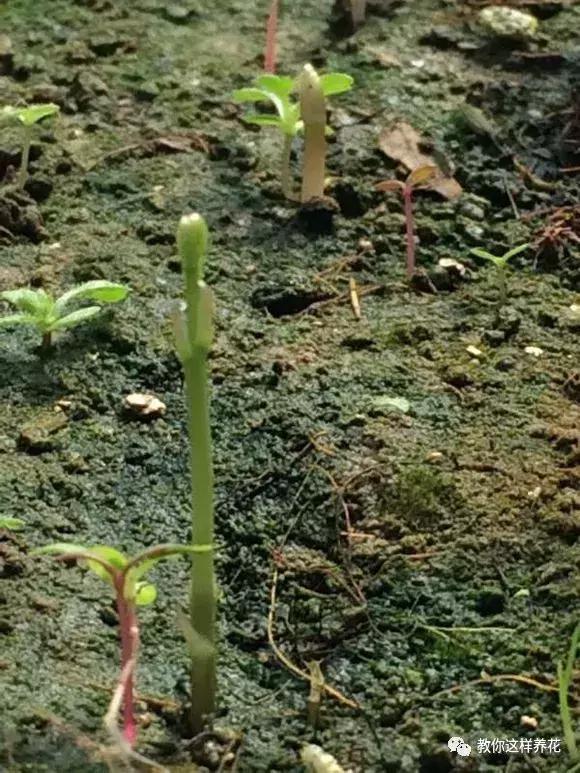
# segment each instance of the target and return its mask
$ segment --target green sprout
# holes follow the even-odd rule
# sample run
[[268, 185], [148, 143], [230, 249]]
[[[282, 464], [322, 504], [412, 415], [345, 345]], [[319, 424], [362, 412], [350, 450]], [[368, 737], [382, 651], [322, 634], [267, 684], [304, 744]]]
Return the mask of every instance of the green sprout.
[[51, 117], [59, 113], [60, 109], [58, 105], [51, 103], [46, 104], [36, 104], [29, 107], [20, 108], [8, 106], [3, 108], [0, 112], [0, 123], [4, 123], [19, 122], [23, 128], [23, 143], [20, 168], [17, 179], [17, 184], [18, 188], [23, 189], [28, 178], [28, 169], [31, 145], [33, 137], [35, 124], [46, 118]]
[[157, 590], [154, 584], [142, 579], [160, 560], [190, 553], [190, 546], [167, 544], [154, 546], [130, 558], [114, 548], [102, 545], [86, 546], [67, 543], [56, 543], [33, 550], [32, 555], [53, 555], [62, 560], [77, 560], [111, 586], [114, 592], [119, 620], [121, 647], [121, 667], [117, 690], [105, 719], [106, 727], [116, 736], [116, 711], [118, 702], [123, 704], [123, 731], [121, 740], [128, 749], [132, 749], [136, 740], [134, 681], [139, 643], [139, 630], [137, 607], [151, 605], [157, 597]]
[[[283, 143], [280, 174], [283, 193], [288, 199], [292, 198], [292, 189], [290, 167], [292, 144], [295, 136], [304, 129], [304, 123], [302, 119], [300, 99], [294, 99], [292, 95], [299, 88], [298, 79], [270, 74], [265, 74], [256, 78], [254, 87], [239, 89], [233, 93], [233, 100], [239, 103], [252, 102], [271, 102], [275, 108], [276, 114], [254, 113], [244, 116], [245, 122], [261, 126], [275, 126], [283, 136]], [[324, 98], [347, 91], [352, 87], [353, 79], [350, 75], [339, 73], [329, 73], [318, 77]], [[325, 126], [326, 134], [331, 133], [330, 128]]]
[[10, 517], [0, 516], [0, 529], [19, 530], [23, 528], [25, 524], [21, 519]]
[[[559, 662], [557, 666], [557, 670], [559, 689], [559, 703], [560, 713], [566, 745], [572, 762], [578, 762], [580, 758], [577, 745], [576, 738], [572, 725], [571, 712], [568, 698], [569, 690], [573, 680], [574, 670], [574, 664], [577, 656], [580, 651], [580, 622], [574, 630], [571, 640], [565, 663]], [[574, 768], [574, 770], [579, 770], [580, 766]]]
[[202, 279], [208, 242], [208, 230], [204, 218], [197, 213], [182, 217], [177, 232], [178, 251], [181, 257], [185, 288], [185, 307], [174, 316], [176, 348], [184, 370], [190, 449], [190, 463], [192, 510], [192, 563], [189, 623], [185, 631], [191, 655], [191, 723], [193, 732], [199, 732], [208, 716], [214, 713], [216, 702], [216, 650], [215, 643], [216, 587], [214, 563], [214, 502], [212, 448], [210, 428], [208, 374], [207, 358], [213, 339], [213, 293]]
[[507, 300], [507, 265], [509, 260], [529, 248], [529, 243], [518, 246], [509, 250], [502, 256], [496, 256], [481, 248], [475, 248], [471, 249], [471, 253], [494, 264], [497, 270], [499, 287], [499, 304], [500, 308], [506, 304]]
[[42, 289], [36, 290], [25, 288], [9, 291], [0, 292], [0, 298], [17, 308], [18, 313], [0, 318], [0, 328], [18, 325], [33, 325], [42, 336], [42, 346], [46, 351], [52, 344], [52, 336], [54, 332], [76, 326], [100, 313], [102, 309], [100, 305], [85, 306], [69, 312], [69, 306], [72, 302], [91, 301], [101, 304], [117, 303], [125, 299], [130, 291], [123, 285], [103, 280], [93, 280], [74, 287], [63, 294], [56, 300]]

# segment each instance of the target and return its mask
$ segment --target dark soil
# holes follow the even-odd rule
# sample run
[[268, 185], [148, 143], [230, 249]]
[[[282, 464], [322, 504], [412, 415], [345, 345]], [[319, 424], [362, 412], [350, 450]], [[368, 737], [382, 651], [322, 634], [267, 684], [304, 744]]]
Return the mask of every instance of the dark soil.
[[[187, 443], [181, 369], [173, 348], [169, 311], [182, 286], [173, 238], [180, 214], [196, 210], [206, 215], [213, 237], [207, 278], [217, 294], [217, 336], [212, 361], [220, 600], [219, 726], [239, 734], [238, 771], [300, 771], [300, 745], [314, 740], [352, 772], [566, 771], [568, 753], [552, 754], [476, 754], [461, 760], [447, 750], [447, 738], [561, 738], [555, 664], [566, 652], [580, 602], [580, 459], [578, 173], [560, 171], [580, 164], [578, 4], [530, 3], [540, 17], [540, 37], [531, 44], [490, 41], [476, 27], [477, 4], [434, 0], [382, 4], [352, 38], [330, 23], [334, 1], [297, 0], [281, 10], [279, 71], [295, 73], [304, 62], [353, 74], [357, 88], [333, 102], [328, 191], [340, 205], [329, 234], [316, 235], [279, 194], [276, 176], [277, 136], [245, 126], [229, 95], [260, 71], [266, 3], [255, 0], [51, 0], [12, 0], [0, 10], [0, 32], [10, 36], [13, 54], [0, 47], [1, 102], [56, 101], [63, 115], [37, 132], [26, 193], [14, 194], [9, 177], [19, 158], [19, 136], [7, 128], [0, 139], [0, 291], [29, 283], [52, 290], [100, 277], [131, 284], [131, 299], [90, 325], [62, 335], [50, 357], [40, 358], [34, 333], [23, 328], [0, 334], [0, 512], [27, 521], [19, 536], [0, 533], [0, 766], [9, 771], [104, 771], [102, 718], [117, 674], [117, 628], [111, 600], [96, 579], [77, 568], [27, 555], [31, 548], [51, 542], [111, 543], [130, 552], [158, 542], [186, 542], [189, 536]], [[179, 716], [187, 695], [187, 655], [175, 616], [187, 597], [187, 564], [173, 561], [156, 570], [160, 599], [142, 613], [140, 750], [174, 770], [192, 770]], [[431, 193], [416, 194], [418, 261], [425, 274], [413, 291], [404, 280], [404, 225], [398, 196], [375, 193], [373, 184], [399, 172], [377, 145], [380, 130], [403, 119], [424, 135], [426, 151], [446, 156], [465, 192], [453, 202]], [[278, 571], [274, 635], [278, 647], [302, 669], [319, 660], [326, 680], [359, 710], [326, 695], [316, 731], [307, 724], [308, 682], [288, 673], [268, 643], [267, 623], [275, 567]], [[493, 269], [468, 254], [475, 245], [500, 253], [526, 240], [536, 245], [513, 261], [507, 306], [498, 314]], [[122, 401], [131, 392], [153, 393], [168, 406], [165, 417], [145, 423], [126, 415]], [[498, 136], [490, 136], [456, 117], [465, 101], [492, 119]], [[349, 302], [349, 279], [359, 287], [362, 317], [356, 320]], [[462, 277], [437, 266], [442, 257], [465, 265]], [[579, 727], [580, 681], [571, 690], [574, 720]], [[521, 726], [524, 715], [537, 719], [537, 731]]]

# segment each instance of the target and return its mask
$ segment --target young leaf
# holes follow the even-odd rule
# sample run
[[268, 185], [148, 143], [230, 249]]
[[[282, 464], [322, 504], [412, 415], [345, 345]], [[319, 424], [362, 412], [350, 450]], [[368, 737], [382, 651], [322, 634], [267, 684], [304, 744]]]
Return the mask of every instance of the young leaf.
[[59, 106], [52, 103], [45, 104], [33, 105], [29, 107], [18, 110], [18, 118], [23, 125], [29, 127], [35, 124], [44, 118], [57, 114], [60, 110]]
[[89, 306], [78, 309], [65, 316], [62, 317], [51, 323], [49, 327], [50, 331], [55, 331], [76, 326], [86, 320], [99, 314], [103, 309], [99, 306]]
[[157, 591], [156, 586], [150, 583], [143, 582], [137, 584], [135, 594], [135, 603], [139, 606], [144, 606], [152, 604], [157, 599]]
[[[115, 570], [122, 571], [125, 567], [127, 563], [126, 557], [119, 551], [108, 546], [91, 546], [90, 551], [91, 555], [99, 558]], [[106, 569], [104, 565], [99, 561], [87, 559], [87, 567], [99, 577], [107, 582], [112, 583], [113, 578], [111, 571]]]
[[25, 324], [32, 324], [36, 321], [32, 315], [24, 314], [15, 314], [4, 317], [0, 317], [0, 328], [5, 327], [9, 327], [14, 325]]
[[18, 530], [23, 528], [25, 524], [23, 520], [17, 518], [0, 516], [0, 529], [5, 529]]
[[320, 84], [325, 97], [345, 92], [352, 88], [354, 81], [352, 76], [342, 73], [330, 73], [320, 76]]
[[72, 300], [89, 300], [101, 303], [116, 303], [125, 299], [129, 292], [129, 288], [120, 284], [103, 280], [92, 280], [72, 288], [61, 296], [56, 302], [56, 309], [60, 314], [65, 306], [69, 304]]
[[502, 259], [496, 256], [481, 248], [473, 248], [469, 251], [478, 257], [491, 261], [497, 265]]
[[244, 121], [251, 124], [267, 126], [272, 126], [281, 127], [282, 123], [280, 118], [273, 115], [252, 114], [244, 116]]
[[516, 255], [521, 253], [530, 247], [529, 243], [524, 244], [511, 249], [503, 255], [503, 261], [507, 261]]
[[234, 101], [238, 103], [262, 101], [267, 101], [271, 98], [261, 90], [257, 88], [252, 88], [248, 87], [239, 89], [233, 92], [232, 97]]
[[27, 313], [35, 315], [42, 314], [52, 306], [53, 302], [51, 298], [42, 290], [35, 291], [28, 288], [22, 288], [0, 293], [0, 298], [15, 306], [20, 310]]
[[287, 100], [294, 87], [294, 81], [291, 77], [285, 76], [280, 76], [272, 74], [264, 74], [256, 78], [256, 83], [260, 89], [276, 96], [283, 100]]
[[86, 546], [70, 543], [53, 543], [48, 545], [33, 549], [31, 552], [32, 555], [40, 555], [59, 554], [64, 556], [68, 555], [72, 555], [76, 556], [81, 555], [89, 555], [90, 551]]

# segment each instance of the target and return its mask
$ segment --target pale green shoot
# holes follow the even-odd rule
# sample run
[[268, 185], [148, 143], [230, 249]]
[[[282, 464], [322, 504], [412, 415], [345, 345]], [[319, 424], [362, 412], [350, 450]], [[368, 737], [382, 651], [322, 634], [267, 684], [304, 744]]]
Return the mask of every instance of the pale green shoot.
[[[293, 139], [304, 127], [299, 99], [292, 97], [297, 88], [297, 80], [287, 76], [265, 74], [256, 78], [254, 87], [239, 89], [233, 93], [233, 100], [239, 103], [254, 102], [270, 102], [275, 108], [275, 114], [252, 113], [243, 117], [245, 121], [254, 125], [276, 127], [284, 137], [281, 164], [281, 182], [284, 195], [288, 198], [292, 198], [290, 171], [290, 159]], [[349, 90], [353, 84], [353, 77], [342, 73], [328, 73], [320, 77], [320, 83], [325, 97], [342, 93]], [[327, 134], [332, 132], [327, 126]]]
[[507, 268], [509, 260], [529, 248], [531, 244], [527, 243], [508, 250], [503, 256], [496, 256], [481, 248], [472, 248], [471, 253], [494, 264], [498, 272], [499, 288], [499, 306], [502, 307], [507, 301]]
[[42, 120], [46, 118], [54, 116], [59, 113], [60, 109], [58, 105], [51, 103], [37, 104], [22, 108], [7, 106], [0, 113], [0, 122], [3, 123], [17, 121], [23, 126], [23, 145], [21, 157], [21, 163], [16, 185], [21, 189], [25, 186], [28, 176], [28, 167], [34, 126]]
[[0, 318], [0, 328], [24, 324], [34, 326], [42, 336], [42, 344], [45, 349], [51, 346], [53, 332], [76, 326], [100, 313], [102, 309], [100, 305], [90, 305], [69, 311], [69, 305], [82, 301], [91, 301], [98, 304], [110, 304], [120, 302], [128, 296], [129, 289], [123, 285], [103, 280], [93, 280], [74, 287], [56, 300], [42, 289], [36, 290], [24, 288], [0, 293], [0, 299], [6, 301], [15, 307], [18, 313]]

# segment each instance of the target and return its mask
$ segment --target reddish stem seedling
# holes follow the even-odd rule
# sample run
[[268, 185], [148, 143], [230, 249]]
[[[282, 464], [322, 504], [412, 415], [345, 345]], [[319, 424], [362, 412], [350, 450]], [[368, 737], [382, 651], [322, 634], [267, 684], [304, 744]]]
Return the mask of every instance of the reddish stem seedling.
[[381, 191], [398, 191], [402, 194], [404, 209], [406, 237], [407, 277], [411, 278], [414, 274], [416, 265], [414, 220], [413, 211], [413, 191], [419, 189], [428, 189], [433, 178], [440, 172], [437, 166], [426, 165], [417, 168], [409, 174], [404, 182], [397, 180], [386, 180], [376, 184], [375, 189]]
[[278, 22], [279, 0], [272, 0], [266, 28], [266, 38], [264, 60], [264, 71], [270, 74], [274, 74], [276, 70], [277, 48], [277, 30]]
[[[55, 543], [32, 551], [35, 555], [54, 554], [58, 559], [80, 561], [101, 578], [110, 584], [114, 592], [119, 621], [121, 648], [121, 668], [117, 686], [105, 722], [107, 728], [124, 746], [126, 751], [132, 751], [137, 738], [137, 727], [135, 715], [134, 681], [139, 643], [139, 630], [137, 607], [152, 604], [157, 594], [154, 584], [142, 580], [143, 576], [160, 560], [174, 556], [192, 554], [191, 546], [171, 545], [158, 545], [143, 551], [133, 558], [127, 557], [114, 548], [102, 545], [89, 547], [68, 543]], [[116, 715], [122, 704], [123, 730], [119, 735], [116, 725]]]

